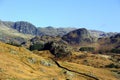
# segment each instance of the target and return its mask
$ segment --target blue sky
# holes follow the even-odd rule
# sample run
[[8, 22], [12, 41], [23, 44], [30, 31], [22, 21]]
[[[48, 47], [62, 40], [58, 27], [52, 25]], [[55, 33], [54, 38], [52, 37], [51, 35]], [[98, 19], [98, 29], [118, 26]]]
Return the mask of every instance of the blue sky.
[[89, 29], [100, 30], [108, 32], [120, 32], [120, 0], [0, 0], [0, 19], [6, 21], [26, 21], [30, 22], [36, 26], [39, 27], [53, 26], [54, 27], [72, 27], [81, 28], [83, 27]]

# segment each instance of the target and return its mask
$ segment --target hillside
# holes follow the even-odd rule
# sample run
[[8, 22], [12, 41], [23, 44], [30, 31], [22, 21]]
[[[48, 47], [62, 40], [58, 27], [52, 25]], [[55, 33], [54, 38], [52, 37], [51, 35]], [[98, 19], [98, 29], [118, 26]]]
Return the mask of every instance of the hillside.
[[75, 30], [75, 28], [55, 28], [51, 26], [50, 26], [43, 28], [39, 27], [38, 29], [43, 35], [54, 36], [62, 36], [73, 30]]
[[86, 43], [90, 43], [94, 42], [94, 39], [91, 35], [87, 29], [83, 28], [79, 29], [78, 29], [70, 32], [62, 37], [62, 39], [66, 41], [71, 44], [77, 44]]
[[[54, 56], [48, 51], [45, 51], [35, 52], [35, 54], [26, 49], [21, 47], [17, 47], [6, 44], [0, 42], [0, 79], [3, 80], [19, 80], [23, 79], [28, 80], [57, 80], [69, 80], [67, 79], [74, 80], [119, 80], [108, 70], [97, 68], [92, 67], [90, 66], [86, 66], [81, 64], [71, 63], [73, 62], [62, 61], [58, 61], [54, 60]], [[103, 75], [104, 72], [104, 77]], [[39, 56], [40, 55], [42, 56]]]
[[[102, 38], [98, 39], [98, 40], [99, 46], [100, 44], [99, 50], [104, 53], [110, 53], [108, 52], [116, 53], [120, 54], [120, 33], [119, 33], [115, 35], [110, 37], [104, 38]], [[108, 46], [109, 46], [109, 47], [108, 48]]]
[[5, 22], [0, 21], [0, 41], [2, 41], [6, 43], [9, 43], [13, 42], [19, 44], [20, 44], [25, 41], [33, 37], [32, 35], [19, 33], [17, 30], [13, 29], [10, 27], [8, 26], [11, 25], [12, 25], [12, 23], [6, 24], [3, 23]]
[[95, 30], [89, 30], [90, 34], [94, 37], [100, 38], [105, 37], [109, 37], [113, 36], [117, 34], [117, 32], [108, 32], [108, 33], [103, 31]]

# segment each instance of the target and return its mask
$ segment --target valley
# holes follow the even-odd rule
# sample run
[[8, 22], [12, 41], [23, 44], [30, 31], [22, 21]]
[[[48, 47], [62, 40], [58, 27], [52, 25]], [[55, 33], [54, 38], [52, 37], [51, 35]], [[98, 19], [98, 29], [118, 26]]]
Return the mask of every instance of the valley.
[[72, 28], [56, 28], [49, 26], [45, 28], [37, 27], [30, 23], [25, 21], [12, 22], [10, 21], [0, 21], [0, 80], [119, 80], [120, 78], [120, 33], [118, 32], [113, 32], [107, 33], [102, 31], [94, 30], [88, 30], [84, 28], [78, 28], [80, 29]]

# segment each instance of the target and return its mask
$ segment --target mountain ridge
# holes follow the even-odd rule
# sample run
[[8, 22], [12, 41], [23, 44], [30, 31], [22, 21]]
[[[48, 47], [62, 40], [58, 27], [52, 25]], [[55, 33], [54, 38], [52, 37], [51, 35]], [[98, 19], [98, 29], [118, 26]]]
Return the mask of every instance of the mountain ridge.
[[[57, 36], [58, 35], [62, 36], [66, 34], [71, 31], [78, 29], [80, 28], [69, 27], [71, 28], [68, 27], [64, 28], [60, 27], [62, 28], [56, 28], [51, 26], [43, 27], [37, 27], [31, 23], [26, 21], [18, 21], [14, 22], [10, 21], [0, 21], [0, 22], [4, 24], [5, 26], [10, 27], [14, 29], [15, 29], [21, 33], [35, 35], [41, 36], [42, 35]], [[106, 37], [116, 34], [116, 32], [110, 33], [112, 32], [107, 32], [96, 30], [89, 30], [91, 34], [95, 34], [92, 36], [99, 37]]]

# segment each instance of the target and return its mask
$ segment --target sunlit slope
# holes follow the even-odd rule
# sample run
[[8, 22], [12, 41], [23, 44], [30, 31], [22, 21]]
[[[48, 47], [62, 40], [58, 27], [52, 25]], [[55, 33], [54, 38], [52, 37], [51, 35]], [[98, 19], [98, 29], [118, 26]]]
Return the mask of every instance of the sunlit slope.
[[[87, 80], [86, 79], [78, 74], [71, 72], [68, 71], [64, 69], [58, 67], [52, 60], [48, 58], [44, 58], [36, 55], [29, 51], [23, 48], [19, 47], [17, 47], [6, 44], [0, 42], [0, 80], [19, 80], [24, 79], [31, 80], [35, 79], [36, 80], [53, 80], [55, 79], [60, 80], [64, 80], [68, 78], [68, 79], [70, 78], [74, 80], [79, 80], [79, 79], [83, 80]], [[72, 77], [70, 76], [73, 75]], [[46, 54], [46, 51], [45, 52]]]
[[[0, 42], [0, 80], [117, 80], [110, 71], [106, 70], [83, 65], [69, 62], [59, 61], [58, 62], [53, 59], [50, 59], [53, 57], [49, 51], [42, 51], [37, 54], [39, 55], [34, 54], [28, 50], [24, 48], [20, 47], [17, 47], [6, 44]], [[85, 73], [86, 74], [81, 74], [81, 73]], [[44, 55], [45, 53], [46, 55], [46, 56]]]
[[58, 76], [58, 74], [57, 74], [60, 70], [56, 65], [55, 66], [53, 62], [52, 64], [52, 61], [47, 64], [47, 60], [46, 60], [39, 56], [33, 54], [29, 51], [23, 48], [13, 47], [15, 46], [8, 45], [1, 43], [0, 44], [0, 72], [1, 70], [0, 75], [0, 79], [4, 79], [3, 80], [8, 78], [9, 79], [17, 78], [18, 79], [35, 79], [50, 78]]
[[0, 26], [0, 36], [2, 37], [3, 36], [16, 37], [27, 38], [31, 38], [32, 36], [31, 35], [19, 33], [17, 30], [10, 28], [1, 23]]
[[[120, 79], [116, 79], [114, 75], [109, 71], [104, 69], [96, 68], [89, 66], [81, 65], [73, 63], [67, 62], [59, 62], [60, 65], [64, 67], [68, 68], [73, 71], [83, 74], [97, 78], [99, 80], [118, 80]], [[71, 67], [71, 65], [72, 65], [72, 66]]]

